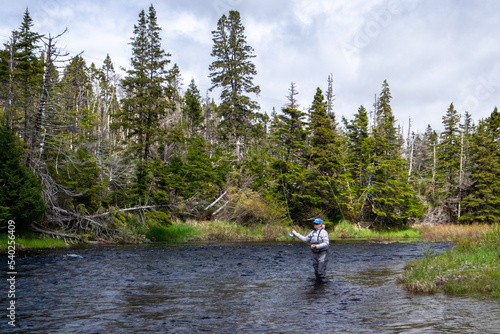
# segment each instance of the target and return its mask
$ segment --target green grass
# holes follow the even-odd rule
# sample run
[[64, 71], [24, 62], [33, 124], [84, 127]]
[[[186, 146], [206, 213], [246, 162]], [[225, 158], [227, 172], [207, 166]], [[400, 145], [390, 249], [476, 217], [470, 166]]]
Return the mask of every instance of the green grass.
[[435, 256], [432, 251], [426, 253], [425, 258], [410, 262], [406, 265], [404, 274], [400, 281], [407, 290], [419, 293], [433, 293], [440, 291], [451, 294], [472, 293], [487, 294], [500, 298], [500, 229], [498, 225], [476, 239], [464, 239], [458, 243], [456, 247], [439, 255]]
[[[18, 237], [15, 239], [16, 251], [26, 249], [54, 248], [63, 248], [68, 246], [64, 240], [52, 238], [53, 237], [42, 235], [44, 236], [22, 237]], [[5, 234], [0, 234], [0, 251], [7, 251], [8, 241], [8, 236]]]
[[354, 225], [347, 221], [340, 221], [335, 227], [333, 231], [330, 234], [330, 238], [345, 239], [356, 239], [372, 241], [398, 241], [406, 239], [414, 240], [420, 238], [422, 234], [420, 231], [411, 229], [383, 230], [379, 231], [370, 229], [359, 229]]
[[176, 224], [168, 227], [157, 226], [151, 228], [146, 232], [145, 236], [152, 241], [161, 241], [178, 243], [179, 242], [185, 242], [190, 238], [198, 234], [197, 230], [191, 226], [184, 224]]
[[192, 241], [196, 242], [231, 241], [283, 241], [289, 239], [288, 235], [292, 229], [285, 223], [267, 224], [252, 224], [247, 226], [225, 221], [206, 221], [202, 222], [196, 221], [189, 221], [187, 222], [177, 222], [173, 225], [190, 229], [194, 232], [186, 236], [183, 241], [187, 242]]

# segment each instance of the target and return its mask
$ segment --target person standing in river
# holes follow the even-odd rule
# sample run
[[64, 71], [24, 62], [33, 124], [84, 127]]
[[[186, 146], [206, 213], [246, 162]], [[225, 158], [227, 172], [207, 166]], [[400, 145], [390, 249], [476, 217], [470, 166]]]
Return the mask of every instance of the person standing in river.
[[311, 249], [313, 253], [313, 267], [315, 272], [316, 282], [320, 284], [327, 283], [326, 274], [327, 261], [327, 256], [329, 245], [329, 237], [328, 233], [324, 228], [323, 222], [319, 217], [313, 221], [314, 230], [306, 236], [303, 236], [299, 233], [292, 229], [292, 234], [302, 241], [311, 243]]

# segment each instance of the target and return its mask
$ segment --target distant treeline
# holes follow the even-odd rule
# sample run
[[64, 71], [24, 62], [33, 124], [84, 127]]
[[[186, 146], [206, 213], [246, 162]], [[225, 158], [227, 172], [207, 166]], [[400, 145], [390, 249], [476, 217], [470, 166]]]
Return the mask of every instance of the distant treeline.
[[500, 115], [495, 107], [490, 116], [474, 124], [469, 113], [460, 115], [452, 103], [443, 113], [443, 131], [437, 132], [429, 126], [424, 133], [407, 132], [406, 140], [397, 125], [391, 106], [391, 92], [387, 81], [382, 82], [381, 91], [370, 110], [360, 105], [352, 120], [338, 119], [333, 108], [334, 94], [331, 74], [325, 91], [318, 87], [307, 112], [297, 105], [297, 85], [291, 82], [287, 103], [280, 111], [262, 112], [253, 97], [260, 93], [260, 87], [252, 82], [257, 70], [253, 62], [253, 48], [247, 43], [239, 12], [231, 11], [219, 19], [213, 32], [212, 64], [208, 64], [213, 89], [220, 91], [217, 104], [209, 94], [202, 96], [193, 79], [182, 92], [181, 69], [170, 62], [170, 54], [162, 49], [156, 11], [152, 5], [148, 11], [141, 10], [137, 23], [132, 28], [130, 66], [123, 77], [118, 75], [109, 56], [100, 64], [87, 64], [81, 55], [71, 57], [57, 46], [59, 35], [43, 35], [32, 30], [33, 23], [27, 8], [20, 26], [0, 51], [0, 111], [2, 116], [0, 163], [0, 219], [15, 219], [21, 231], [36, 230], [108, 238], [133, 234], [142, 226], [170, 225], [172, 218], [201, 220], [222, 219], [243, 224], [291, 221], [300, 224], [319, 216], [332, 222], [346, 220], [374, 227], [400, 227], [419, 220], [462, 223], [483, 222], [491, 223], [500, 221]]

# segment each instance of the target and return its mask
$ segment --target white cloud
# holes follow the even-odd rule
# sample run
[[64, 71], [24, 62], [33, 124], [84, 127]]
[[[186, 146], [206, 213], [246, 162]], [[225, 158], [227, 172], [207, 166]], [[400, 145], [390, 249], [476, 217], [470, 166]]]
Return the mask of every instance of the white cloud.
[[[186, 86], [193, 76], [202, 93], [209, 88], [208, 67], [211, 62], [212, 31], [221, 15], [232, 9], [240, 11], [248, 42], [255, 50], [255, 62], [258, 73], [253, 82], [261, 86], [262, 93], [257, 99], [263, 110], [280, 109], [286, 101], [291, 81], [297, 84], [299, 102], [305, 109], [312, 101], [317, 87], [326, 90], [328, 74], [334, 74], [335, 109], [338, 121], [343, 116], [350, 119], [361, 104], [371, 110], [375, 94], [379, 94], [383, 80], [388, 79], [393, 98], [393, 110], [397, 119], [407, 125], [410, 116], [415, 130], [424, 131], [428, 123], [437, 130], [441, 128], [442, 117], [452, 101], [461, 114], [467, 109], [476, 121], [489, 115], [500, 98], [500, 36], [497, 32], [500, 19], [500, 2], [494, 0], [470, 1], [394, 0], [289, 0], [195, 0], [177, 1], [169, 0], [154, 4], [162, 30], [164, 50], [172, 54], [171, 61], [179, 65]], [[0, 16], [0, 42], [6, 42], [12, 30], [19, 28], [27, 4], [38, 32], [58, 34], [68, 27], [70, 32], [61, 38], [60, 45], [75, 53], [84, 50], [85, 58], [99, 65], [108, 52], [116, 66], [129, 67], [130, 48], [129, 41], [140, 10], [148, 10], [151, 1], [111, 1], [24, 0], [4, 6]]]

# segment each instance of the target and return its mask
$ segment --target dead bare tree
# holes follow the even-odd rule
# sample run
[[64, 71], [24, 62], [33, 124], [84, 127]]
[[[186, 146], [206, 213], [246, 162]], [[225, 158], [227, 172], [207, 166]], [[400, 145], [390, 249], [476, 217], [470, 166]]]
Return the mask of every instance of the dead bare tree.
[[[33, 153], [39, 149], [41, 154], [44, 148], [46, 132], [42, 124], [43, 120], [47, 113], [47, 109], [49, 101], [49, 93], [50, 87], [54, 84], [53, 80], [54, 80], [52, 73], [55, 68], [55, 64], [60, 57], [67, 57], [69, 53], [63, 53], [58, 49], [56, 47], [56, 40], [66, 33], [68, 29], [66, 29], [61, 33], [54, 37], [50, 35], [46, 38], [42, 39], [45, 43], [43, 80], [38, 110], [35, 116], [35, 122], [31, 130], [31, 140], [28, 144], [28, 150], [26, 159], [28, 167], [33, 164]], [[40, 147], [37, 146], [40, 141]], [[44, 133], [40, 135], [41, 131]]]

